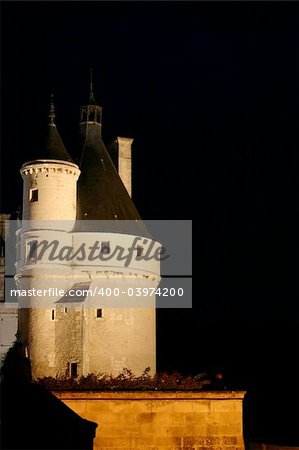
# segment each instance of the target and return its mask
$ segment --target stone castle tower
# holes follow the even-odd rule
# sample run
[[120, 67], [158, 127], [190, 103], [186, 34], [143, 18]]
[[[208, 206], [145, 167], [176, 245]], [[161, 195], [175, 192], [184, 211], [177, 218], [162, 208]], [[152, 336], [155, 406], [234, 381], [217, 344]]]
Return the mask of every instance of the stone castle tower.
[[[74, 376], [92, 373], [104, 373], [118, 375], [125, 367], [140, 375], [147, 366], [154, 373], [156, 369], [155, 318], [154, 295], [137, 299], [137, 288], [158, 286], [159, 280], [160, 262], [134, 258], [128, 264], [112, 253], [117, 246], [126, 249], [134, 246], [138, 240], [135, 254], [141, 256], [152, 242], [131, 199], [131, 138], [118, 138], [118, 151], [117, 166], [112, 160], [102, 139], [102, 108], [96, 103], [91, 83], [89, 103], [81, 108], [80, 125], [81, 151], [81, 165], [75, 164], [66, 149], [57, 130], [53, 102], [50, 109], [47, 142], [35, 160], [22, 164], [21, 173], [24, 182], [22, 226], [18, 233], [18, 252], [16, 278], [18, 288], [25, 290], [39, 289], [44, 291], [52, 287], [56, 295], [24, 298], [19, 311], [19, 335], [27, 349], [35, 378], [46, 376]], [[100, 254], [107, 256], [108, 260], [83, 258], [50, 260], [50, 246], [39, 260], [32, 252], [33, 245], [38, 245], [46, 240], [77, 249], [83, 246], [90, 248], [97, 241]], [[102, 289], [112, 289], [112, 295], [107, 296], [98, 294], [88, 297], [83, 290], [98, 292]], [[72, 297], [70, 293], [79, 291], [84, 293]], [[154, 247], [159, 247], [158, 242], [154, 242]], [[145, 305], [148, 299], [151, 306]]]

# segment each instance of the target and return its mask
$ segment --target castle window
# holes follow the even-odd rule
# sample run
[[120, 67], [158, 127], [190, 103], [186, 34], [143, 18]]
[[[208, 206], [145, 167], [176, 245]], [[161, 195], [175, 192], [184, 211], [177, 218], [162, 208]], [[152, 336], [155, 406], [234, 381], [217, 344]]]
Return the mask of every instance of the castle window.
[[78, 376], [78, 363], [76, 362], [71, 362], [70, 365], [70, 376], [74, 378]]
[[5, 257], [5, 243], [3, 238], [1, 235], [0, 242], [0, 257]]
[[82, 122], [86, 122], [87, 120], [87, 113], [85, 109], [82, 109], [81, 112], [81, 117], [80, 121]]
[[101, 244], [101, 253], [104, 254], [109, 254], [110, 252], [110, 242], [108, 241], [103, 241]]
[[97, 123], [101, 123], [101, 112], [99, 111], [95, 111], [95, 120]]
[[102, 309], [97, 309], [96, 312], [96, 318], [102, 318], [103, 317], [103, 313]]
[[34, 241], [27, 242], [26, 251], [26, 262], [31, 263], [31, 264], [36, 263], [37, 259], [37, 247], [38, 241], [36, 240], [32, 240]]
[[89, 114], [88, 121], [90, 121], [94, 122], [95, 120], [95, 113], [94, 111], [90, 111]]
[[56, 314], [55, 309], [52, 309], [51, 312], [51, 320], [54, 321], [56, 317]]
[[30, 189], [29, 192], [29, 202], [37, 202], [38, 200], [38, 189]]
[[67, 313], [68, 310], [66, 306], [64, 309], [64, 313]]

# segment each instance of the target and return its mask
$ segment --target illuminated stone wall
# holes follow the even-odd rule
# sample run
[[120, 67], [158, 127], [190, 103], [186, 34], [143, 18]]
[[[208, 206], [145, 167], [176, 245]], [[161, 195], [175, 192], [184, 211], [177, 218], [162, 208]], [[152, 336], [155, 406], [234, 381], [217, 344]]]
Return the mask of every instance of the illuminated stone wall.
[[[32, 366], [33, 378], [70, 375], [69, 366], [76, 364], [78, 376], [96, 372], [118, 375], [125, 368], [132, 370], [135, 375], [141, 375], [148, 366], [154, 374], [156, 368], [156, 354], [155, 295], [149, 295], [142, 297], [143, 302], [135, 293], [137, 288], [145, 287], [156, 288], [159, 282], [160, 264], [157, 260], [132, 260], [129, 265], [115, 256], [104, 262], [90, 260], [86, 257], [82, 260], [50, 259], [51, 245], [40, 261], [29, 257], [32, 242], [57, 241], [62, 246], [80, 248], [82, 244], [87, 249], [97, 241], [109, 242], [112, 250], [118, 246], [125, 249], [130, 248], [136, 240], [141, 242], [145, 254], [151, 245], [151, 240], [123, 233], [72, 232], [76, 218], [76, 203], [77, 181], [81, 170], [74, 164], [64, 161], [43, 160], [26, 163], [21, 170], [24, 184], [22, 228], [19, 232], [18, 239], [19, 256], [17, 266], [17, 288], [28, 292], [33, 289], [38, 289], [43, 292], [50, 288], [67, 293], [75, 284], [88, 282], [88, 288], [110, 288], [117, 287], [121, 295], [114, 297], [99, 294], [82, 300], [82, 304], [69, 301], [63, 305], [63, 294], [45, 295], [38, 298], [28, 295], [21, 304], [19, 315], [19, 328], [20, 336], [27, 349]], [[123, 179], [128, 189], [131, 182], [130, 164], [132, 139], [119, 138], [120, 166]], [[102, 315], [98, 320], [97, 315], [97, 308], [102, 309]], [[132, 297], [128, 293], [128, 288], [133, 291]], [[161, 245], [155, 241], [154, 249]], [[112, 305], [115, 300], [119, 300], [118, 305]]]
[[[78, 165], [65, 161], [36, 161], [22, 165], [21, 174], [24, 181], [23, 192], [23, 220], [51, 221], [54, 220], [64, 220], [69, 221], [69, 225], [72, 229], [72, 223], [76, 218], [76, 202], [77, 182], [80, 172]], [[31, 191], [37, 191], [36, 198], [30, 198], [34, 193]]]
[[244, 395], [244, 391], [202, 392], [156, 392], [56, 392], [55, 394], [83, 418], [99, 423], [94, 442], [94, 450], [115, 449], [146, 449], [172, 450], [176, 449], [213, 450], [244, 450], [242, 423], [242, 406]]

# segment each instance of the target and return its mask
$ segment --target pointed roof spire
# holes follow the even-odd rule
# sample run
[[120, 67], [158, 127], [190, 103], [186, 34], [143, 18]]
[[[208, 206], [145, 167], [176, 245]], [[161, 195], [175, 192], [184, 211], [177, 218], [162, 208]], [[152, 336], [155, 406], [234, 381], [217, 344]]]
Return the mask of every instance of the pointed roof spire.
[[54, 98], [53, 93], [51, 95], [49, 116], [48, 129], [48, 133], [45, 144], [44, 159], [61, 160], [66, 161], [73, 162], [72, 159], [65, 148], [59, 133], [54, 122], [55, 116]]
[[56, 126], [54, 121], [55, 117], [55, 112], [54, 101], [54, 97], [52, 92], [51, 97], [50, 105], [49, 118], [49, 125], [52, 126]]
[[93, 70], [94, 69], [90, 68], [90, 89], [89, 100], [89, 104], [96, 104], [96, 103], [93, 90]]

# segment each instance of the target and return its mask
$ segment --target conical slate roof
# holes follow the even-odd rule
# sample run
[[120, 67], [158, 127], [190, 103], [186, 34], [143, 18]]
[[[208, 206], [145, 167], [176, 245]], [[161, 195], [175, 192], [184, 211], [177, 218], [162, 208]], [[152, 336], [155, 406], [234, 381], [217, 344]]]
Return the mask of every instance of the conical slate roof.
[[50, 109], [49, 114], [48, 131], [46, 139], [41, 151], [37, 156], [36, 161], [41, 160], [56, 160], [69, 162], [74, 163], [72, 159], [68, 153], [65, 147], [58, 131], [54, 120], [55, 118], [55, 114], [53, 96], [52, 94], [51, 98]]
[[51, 96], [51, 100], [49, 116], [48, 134], [46, 140], [44, 150], [42, 155], [43, 159], [55, 159], [61, 161], [65, 161], [74, 162], [70, 156], [66, 150], [59, 133], [56, 127], [54, 119], [55, 119], [55, 110], [54, 106], [53, 93]]
[[89, 103], [81, 108], [80, 134], [82, 141], [81, 163], [80, 166], [81, 174], [78, 181], [78, 186], [77, 220], [74, 231], [105, 231], [137, 235], [145, 237], [149, 235], [132, 200], [129, 195], [120, 177], [112, 160], [102, 139], [101, 133], [102, 125], [102, 109], [95, 100], [92, 82], [92, 71], [91, 74]]
[[102, 109], [96, 102], [93, 91], [92, 70], [90, 76], [90, 88], [89, 101], [87, 105], [81, 107], [80, 133], [82, 141], [81, 166], [80, 164], [81, 174], [78, 181], [78, 193], [77, 220], [111, 220], [115, 221], [120, 220], [140, 221], [140, 216], [125, 187], [113, 163], [102, 139], [101, 133], [102, 125]]
[[70, 156], [66, 150], [55, 124], [49, 124], [48, 129], [48, 133], [43, 151], [42, 158], [40, 159], [59, 160], [73, 162], [72, 158]]
[[81, 174], [78, 181], [78, 220], [141, 220], [140, 216], [123, 183], [109, 155], [101, 136], [101, 125], [96, 122], [86, 122], [81, 125], [81, 133], [83, 140], [81, 166], [80, 164]]

